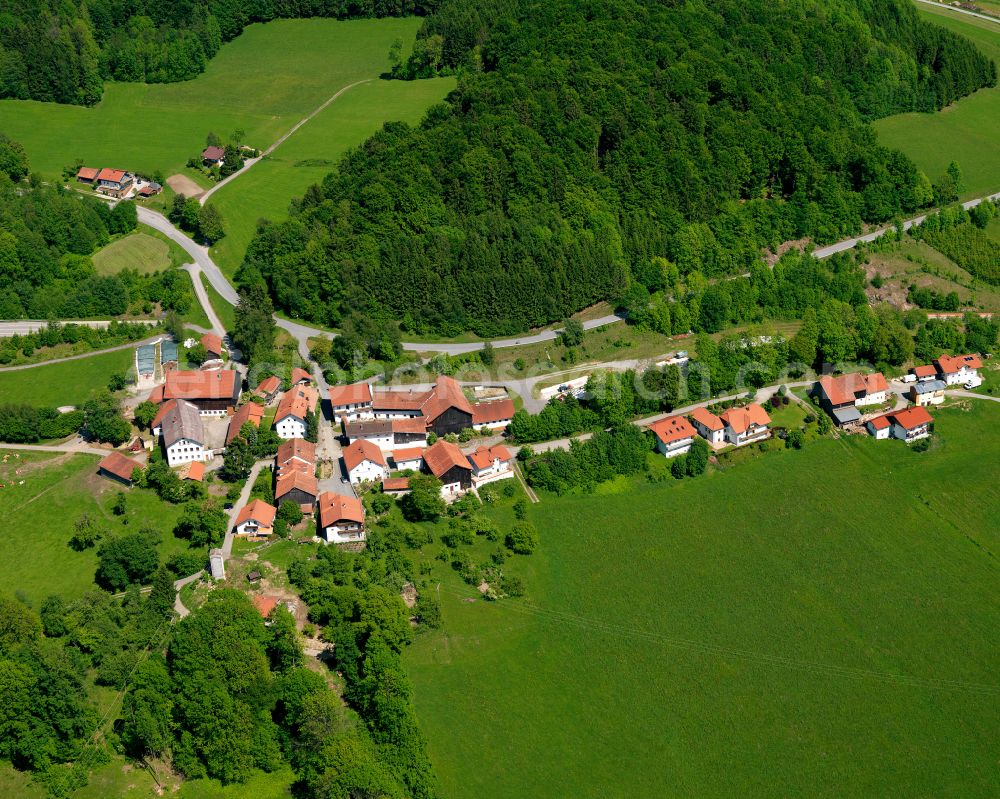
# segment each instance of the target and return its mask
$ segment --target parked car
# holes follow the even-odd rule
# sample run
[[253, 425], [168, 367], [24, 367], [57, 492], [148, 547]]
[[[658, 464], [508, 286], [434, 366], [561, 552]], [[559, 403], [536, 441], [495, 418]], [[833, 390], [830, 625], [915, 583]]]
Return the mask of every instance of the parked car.
[[982, 385], [982, 379], [978, 377], [975, 377], [965, 384], [964, 383], [964, 388], [967, 390], [975, 389]]

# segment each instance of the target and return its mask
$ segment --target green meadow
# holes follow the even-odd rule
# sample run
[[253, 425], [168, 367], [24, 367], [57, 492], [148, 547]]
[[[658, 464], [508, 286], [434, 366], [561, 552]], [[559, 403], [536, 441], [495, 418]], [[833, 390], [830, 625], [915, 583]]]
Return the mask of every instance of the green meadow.
[[113, 374], [126, 371], [134, 362], [134, 349], [128, 348], [76, 360], [56, 363], [28, 369], [12, 371], [0, 371], [0, 403], [16, 403], [40, 406], [80, 405], [96, 391], [105, 387]]
[[349, 148], [359, 145], [390, 120], [418, 124], [429, 106], [444, 99], [456, 83], [454, 77], [415, 81], [375, 80], [352, 87], [315, 117], [307, 122], [270, 155], [212, 196], [209, 201], [219, 208], [226, 222], [227, 236], [212, 248], [213, 259], [229, 277], [235, 273], [256, 230], [258, 220], [264, 218], [275, 221], [286, 218], [292, 200], [303, 195], [310, 184], [321, 182], [326, 175], [335, 169], [337, 161]]
[[142, 274], [149, 274], [169, 268], [172, 263], [170, 248], [166, 240], [157, 238], [144, 232], [136, 232], [114, 241], [94, 254], [92, 259], [98, 274], [105, 275], [115, 274], [124, 269], [133, 269]]
[[[950, 161], [957, 160], [963, 169], [965, 185], [964, 197], [975, 197], [1000, 191], [1000, 148], [997, 144], [997, 131], [1000, 127], [1000, 87], [979, 91], [934, 114], [911, 113], [897, 115], [875, 122], [881, 142], [910, 156], [933, 181], [943, 174]], [[971, 40], [1000, 66], [1000, 21], [992, 22], [920, 4], [918, 9], [928, 19]]]
[[[995, 733], [1000, 726], [1000, 654], [994, 636], [1000, 617], [1000, 487], [989, 464], [1000, 464], [1000, 404], [979, 401], [934, 412], [938, 431], [930, 451], [918, 454], [899, 442], [855, 437], [810, 441], [803, 450], [773, 451], [698, 479], [652, 483], [641, 480], [605, 485], [596, 495], [545, 496], [528, 510], [543, 542], [534, 555], [514, 558], [528, 589], [525, 598], [488, 603], [440, 563], [429, 581], [443, 603], [443, 630], [419, 635], [406, 654], [417, 710], [444, 799], [775, 796], [790, 797], [993, 797], [997, 789]], [[514, 521], [508, 507], [498, 512], [504, 528]]]
[[107, 84], [102, 102], [90, 108], [17, 100], [0, 100], [0, 118], [4, 132], [24, 144], [34, 170], [53, 177], [78, 158], [92, 166], [109, 166], [149, 173], [159, 170], [168, 176], [181, 170], [188, 159], [200, 153], [210, 130], [225, 138], [238, 127], [246, 131], [246, 143], [262, 150], [339, 89], [358, 79], [376, 77], [388, 66], [388, 50], [396, 37], [411, 42], [421, 21], [417, 18], [339, 21], [326, 19], [281, 20], [249, 26], [244, 33], [223, 47], [201, 76], [191, 81], [168, 84]]

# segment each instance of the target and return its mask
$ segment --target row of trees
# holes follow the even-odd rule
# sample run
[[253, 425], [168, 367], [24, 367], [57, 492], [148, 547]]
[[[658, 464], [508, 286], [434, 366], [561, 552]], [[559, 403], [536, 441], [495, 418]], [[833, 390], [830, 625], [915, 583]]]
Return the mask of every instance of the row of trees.
[[35, 443], [43, 440], [63, 438], [72, 434], [81, 428], [84, 422], [84, 414], [83, 410], [61, 413], [52, 407], [40, 407], [24, 404], [0, 404], [0, 441], [10, 443]]
[[225, 227], [223, 217], [217, 207], [211, 204], [201, 205], [197, 199], [178, 194], [173, 197], [172, 204], [168, 212], [168, 218], [180, 228], [192, 234], [195, 238], [204, 243], [211, 244], [219, 240], [225, 236]]
[[65, 344], [74, 345], [74, 349], [83, 351], [113, 346], [147, 337], [155, 330], [148, 325], [137, 323], [119, 322], [113, 319], [107, 328], [96, 328], [83, 325], [49, 322], [47, 326], [33, 333], [18, 334], [0, 339], [0, 364], [8, 364], [19, 356], [30, 357], [37, 350]]

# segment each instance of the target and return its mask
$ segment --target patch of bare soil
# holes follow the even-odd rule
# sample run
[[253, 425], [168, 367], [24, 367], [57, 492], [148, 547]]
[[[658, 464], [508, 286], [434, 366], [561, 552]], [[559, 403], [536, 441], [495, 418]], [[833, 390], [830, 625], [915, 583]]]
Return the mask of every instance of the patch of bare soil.
[[781, 243], [774, 252], [768, 250], [763, 253], [764, 258], [769, 267], [773, 267], [783, 254], [794, 248], [804, 250], [811, 240], [808, 238], [802, 238], [797, 240], [793, 240]]
[[202, 188], [190, 178], [184, 175], [176, 174], [167, 178], [167, 184], [175, 193], [194, 198], [200, 197], [205, 192]]

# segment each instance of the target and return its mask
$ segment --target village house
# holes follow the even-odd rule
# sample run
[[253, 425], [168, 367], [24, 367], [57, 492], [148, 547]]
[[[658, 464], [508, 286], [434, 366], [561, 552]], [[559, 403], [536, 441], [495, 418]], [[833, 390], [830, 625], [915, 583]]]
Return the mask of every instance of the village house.
[[978, 385], [980, 381], [978, 370], [982, 368], [982, 362], [979, 356], [975, 354], [967, 354], [955, 356], [942, 355], [933, 362], [940, 379], [950, 386], [955, 385], [964, 385], [971, 382]]
[[514, 413], [513, 403], [510, 399], [472, 403], [467, 399], [459, 383], [450, 377], [441, 375], [430, 390], [418, 391], [411, 389], [403, 391], [389, 390], [374, 392], [372, 400], [372, 409], [375, 419], [386, 419], [423, 418], [426, 429], [440, 436], [459, 432], [464, 429], [485, 428], [492, 430], [506, 429]]
[[514, 458], [508, 449], [502, 445], [496, 445], [491, 447], [481, 446], [467, 457], [472, 469], [471, 479], [473, 484], [476, 488], [495, 481], [514, 477]]
[[173, 467], [193, 461], [206, 461], [212, 459], [213, 453], [206, 445], [206, 438], [203, 423], [197, 407], [191, 403], [184, 400], [177, 400], [165, 414], [160, 422], [160, 426], [169, 466]]
[[294, 470], [303, 471], [309, 474], [314, 474], [316, 461], [316, 445], [304, 439], [293, 439], [282, 442], [278, 449], [276, 459], [277, 468], [279, 474]]
[[744, 407], [736, 407], [725, 410], [719, 417], [724, 425], [725, 438], [729, 443], [740, 446], [768, 438], [770, 434], [768, 427], [772, 421], [764, 409], [758, 404], [752, 403]]
[[81, 167], [76, 176], [77, 181], [83, 183], [90, 185], [93, 185], [97, 179], [100, 170], [96, 168]]
[[346, 471], [350, 483], [354, 484], [381, 481], [389, 476], [389, 468], [381, 449], [367, 440], [359, 439], [343, 450], [343, 457]]
[[821, 407], [833, 418], [839, 427], [861, 419], [860, 407], [885, 403], [888, 396], [888, 384], [883, 374], [879, 373], [868, 374], [852, 373], [836, 377], [828, 375], [821, 377], [812, 390], [819, 400]]
[[144, 466], [141, 462], [129, 458], [117, 451], [112, 451], [98, 463], [98, 472], [103, 476], [120, 482], [128, 486], [132, 486], [132, 476], [135, 469]]
[[365, 513], [362, 501], [353, 497], [326, 492], [320, 495], [318, 503], [318, 527], [320, 537], [330, 543], [345, 544], [365, 541], [366, 536], [364, 528]]
[[254, 499], [240, 510], [234, 525], [236, 534], [243, 535], [265, 536], [272, 534], [274, 521], [276, 516], [276, 508], [260, 499]]
[[277, 478], [275, 488], [275, 504], [279, 505], [286, 500], [291, 501], [298, 505], [304, 514], [311, 513], [318, 495], [318, 480], [312, 473], [298, 469], [290, 469], [281, 472]]
[[472, 403], [473, 414], [472, 425], [476, 430], [487, 429], [493, 431], [506, 430], [512, 420], [515, 411], [513, 401], [508, 398], [504, 399]]
[[423, 467], [423, 449], [420, 447], [393, 449], [391, 456], [394, 468], [400, 471], [420, 471]]
[[208, 360], [221, 360], [223, 353], [223, 345], [221, 337], [213, 333], [205, 333], [200, 340], [201, 345], [205, 349]]
[[307, 431], [309, 417], [315, 412], [319, 397], [317, 390], [310, 386], [293, 386], [291, 390], [285, 393], [278, 405], [273, 425], [278, 436], [283, 439], [304, 438]]
[[241, 390], [241, 378], [238, 372], [231, 370], [221, 370], [206, 372], [191, 370], [175, 370], [167, 373], [166, 381], [159, 392], [155, 389], [150, 395], [149, 400], [156, 403], [172, 399], [183, 399], [196, 406], [202, 416], [225, 416], [237, 407]]
[[253, 391], [253, 393], [262, 398], [268, 404], [274, 401], [282, 386], [282, 381], [277, 376], [271, 375], [261, 381]]
[[329, 387], [329, 396], [333, 418], [348, 421], [352, 421], [360, 419], [369, 419], [373, 418], [372, 405], [372, 392], [370, 384], [363, 382], [353, 384]]
[[262, 406], [254, 402], [246, 402], [237, 409], [231, 418], [229, 424], [226, 437], [226, 443], [227, 447], [237, 436], [239, 436], [244, 424], [251, 423], [254, 427], [259, 428], [264, 414], [264, 410]]
[[424, 461], [425, 467], [429, 472], [442, 481], [441, 495], [447, 500], [452, 499], [470, 489], [472, 485], [472, 468], [467, 458], [456, 445], [441, 438], [424, 452]]
[[690, 449], [697, 431], [683, 416], [671, 416], [657, 421], [649, 425], [649, 429], [653, 432], [656, 438], [656, 447], [658, 452], [669, 458], [687, 453]]
[[916, 440], [929, 437], [932, 431], [933, 419], [925, 407], [912, 407], [888, 415], [891, 423], [891, 437], [910, 443]]
[[224, 160], [225, 152], [224, 148], [217, 146], [208, 146], [202, 151], [201, 156], [203, 163], [207, 166], [221, 166]]
[[929, 380], [937, 378], [937, 370], [935, 366], [931, 364], [913, 366], [909, 371], [918, 380]]
[[909, 393], [911, 401], [918, 406], [936, 405], [944, 402], [947, 385], [943, 380], [937, 379], [932, 379], [928, 380], [921, 380], [915, 383], [911, 384]]
[[689, 419], [697, 432], [713, 446], [723, 445], [725, 438], [725, 425], [719, 417], [704, 408], [700, 407], [694, 409], [689, 415]]
[[119, 199], [127, 195], [133, 186], [134, 176], [127, 171], [102, 168], [96, 178], [97, 185], [95, 189], [99, 192]]
[[403, 419], [381, 419], [361, 420], [345, 423], [344, 428], [349, 442], [361, 439], [367, 440], [388, 452], [400, 447], [427, 446], [427, 430], [422, 418], [405, 418]]
[[865, 425], [868, 433], [878, 440], [889, 439], [891, 432], [891, 424], [887, 415], [881, 415], [868, 420]]
[[315, 381], [311, 373], [308, 371], [299, 367], [294, 367], [291, 372], [290, 379], [290, 386], [315, 386]]
[[157, 413], [151, 423], [151, 431], [152, 435], [158, 438], [162, 435], [162, 421], [166, 414], [176, 406], [176, 400], [168, 400], [159, 405]]

